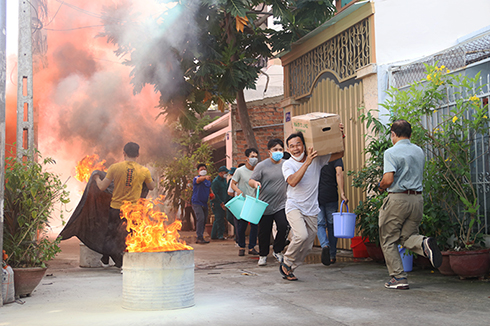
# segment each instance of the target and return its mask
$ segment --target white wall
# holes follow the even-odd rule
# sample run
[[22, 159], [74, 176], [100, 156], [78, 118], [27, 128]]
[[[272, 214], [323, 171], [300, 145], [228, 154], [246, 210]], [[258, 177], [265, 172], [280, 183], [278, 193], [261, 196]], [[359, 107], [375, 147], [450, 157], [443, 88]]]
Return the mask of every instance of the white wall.
[[[256, 90], [249, 89], [244, 90], [245, 101], [248, 102], [256, 100], [260, 100], [281, 95], [284, 93], [283, 86], [283, 68], [280, 64], [280, 60], [274, 59], [272, 60], [276, 60], [266, 68], [261, 69], [269, 76], [269, 81], [267, 86], [267, 76], [263, 74], [259, 75], [256, 85]], [[266, 84], [268, 89], [265, 89]]]
[[457, 44], [457, 39], [490, 25], [490, 0], [373, 0], [375, 7], [375, 29], [376, 59], [378, 65], [407, 60], [411, 60], [435, 53]]

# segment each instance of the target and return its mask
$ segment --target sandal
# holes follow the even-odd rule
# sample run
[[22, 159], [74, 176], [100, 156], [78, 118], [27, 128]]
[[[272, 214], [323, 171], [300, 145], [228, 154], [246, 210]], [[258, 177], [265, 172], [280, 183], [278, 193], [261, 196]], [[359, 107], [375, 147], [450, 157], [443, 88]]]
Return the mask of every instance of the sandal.
[[279, 269], [281, 274], [283, 275], [283, 279], [285, 279], [289, 281], [294, 281], [298, 280], [294, 275], [291, 270], [291, 267], [282, 262]]

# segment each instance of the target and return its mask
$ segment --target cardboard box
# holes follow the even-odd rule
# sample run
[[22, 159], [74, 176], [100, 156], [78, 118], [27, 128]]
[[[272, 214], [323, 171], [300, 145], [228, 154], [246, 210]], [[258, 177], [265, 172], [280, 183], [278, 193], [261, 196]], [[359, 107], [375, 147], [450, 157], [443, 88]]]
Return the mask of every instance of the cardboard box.
[[304, 136], [307, 148], [313, 147], [318, 153], [318, 155], [326, 155], [336, 153], [343, 152], [344, 148], [342, 134], [339, 127], [341, 121], [340, 116], [336, 114], [317, 112], [313, 112], [305, 115], [295, 116], [291, 118], [292, 122], [293, 132], [302, 132]]

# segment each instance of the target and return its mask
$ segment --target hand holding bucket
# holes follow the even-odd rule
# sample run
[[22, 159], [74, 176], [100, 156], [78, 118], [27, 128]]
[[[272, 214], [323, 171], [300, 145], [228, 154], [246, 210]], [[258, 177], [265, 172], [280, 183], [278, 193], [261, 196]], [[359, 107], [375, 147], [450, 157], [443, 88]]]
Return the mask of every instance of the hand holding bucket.
[[[342, 200], [340, 208], [340, 212], [332, 213], [334, 220], [334, 236], [338, 238], [353, 238], [355, 233], [356, 214], [350, 213], [347, 204]], [[346, 212], [343, 214], [342, 210], [344, 203], [346, 207]]]
[[259, 195], [260, 187], [258, 187], [255, 198], [247, 195], [241, 213], [241, 218], [249, 222], [254, 224], [258, 224], [266, 208], [269, 204], [262, 201], [258, 199]]

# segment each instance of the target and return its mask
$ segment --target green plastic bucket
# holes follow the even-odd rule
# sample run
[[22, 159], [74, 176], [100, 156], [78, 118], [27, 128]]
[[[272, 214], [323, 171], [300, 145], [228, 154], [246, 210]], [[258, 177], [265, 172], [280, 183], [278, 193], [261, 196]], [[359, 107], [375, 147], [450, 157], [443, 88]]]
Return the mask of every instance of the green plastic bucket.
[[241, 219], [240, 215], [245, 202], [245, 198], [241, 195], [237, 196], [236, 196], [230, 200], [224, 206], [228, 208], [237, 219]]
[[254, 224], [258, 224], [266, 208], [269, 204], [258, 199], [259, 195], [259, 191], [260, 187], [257, 188], [256, 198], [247, 195], [241, 213], [241, 218], [249, 222]]

